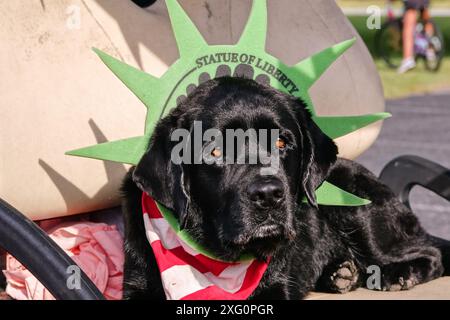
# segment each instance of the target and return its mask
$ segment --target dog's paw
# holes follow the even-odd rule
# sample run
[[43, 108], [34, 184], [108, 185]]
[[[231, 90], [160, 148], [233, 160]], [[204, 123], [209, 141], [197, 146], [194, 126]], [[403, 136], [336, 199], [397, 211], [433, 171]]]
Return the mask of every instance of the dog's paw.
[[344, 263], [340, 264], [335, 272], [330, 275], [330, 279], [329, 283], [330, 285], [330, 289], [335, 292], [342, 293], [346, 293], [356, 288], [358, 281], [359, 277], [359, 273], [357, 268], [353, 261], [345, 261]]
[[416, 285], [420, 283], [417, 272], [415, 271], [413, 266], [405, 263], [390, 265], [384, 268], [382, 278], [382, 291], [391, 291], [410, 290]]
[[419, 283], [417, 279], [418, 278], [412, 277], [406, 279], [402, 277], [399, 277], [396, 281], [383, 286], [383, 290], [386, 291], [394, 291], [407, 290], [412, 289], [415, 285]]

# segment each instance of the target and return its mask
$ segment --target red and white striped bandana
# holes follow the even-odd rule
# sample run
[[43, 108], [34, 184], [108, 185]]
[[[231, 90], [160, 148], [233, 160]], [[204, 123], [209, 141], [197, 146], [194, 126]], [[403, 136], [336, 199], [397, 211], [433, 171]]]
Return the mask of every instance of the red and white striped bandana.
[[248, 298], [255, 290], [268, 266], [268, 262], [263, 262], [253, 258], [244, 259], [240, 262], [225, 262], [215, 259], [191, 239], [185, 231], [180, 231], [178, 224], [171, 212], [159, 204], [143, 192], [142, 201], [143, 216], [147, 236], [154, 253], [159, 268], [164, 289], [167, 299], [172, 300], [243, 300]]

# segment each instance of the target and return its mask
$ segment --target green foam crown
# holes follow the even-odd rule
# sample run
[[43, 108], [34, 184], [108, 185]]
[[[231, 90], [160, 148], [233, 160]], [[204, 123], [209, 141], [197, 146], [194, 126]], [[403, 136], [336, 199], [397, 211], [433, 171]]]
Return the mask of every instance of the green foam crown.
[[[254, 0], [249, 19], [238, 43], [234, 45], [208, 45], [193, 23], [176, 0], [166, 0], [167, 5], [180, 56], [160, 79], [126, 64], [97, 49], [93, 49], [106, 65], [142, 102], [147, 108], [146, 122], [144, 135], [100, 144], [67, 152], [70, 155], [130, 164], [136, 165], [146, 151], [148, 143], [158, 121], [176, 107], [178, 102], [200, 83], [209, 79], [227, 75], [239, 76], [240, 68], [243, 64], [251, 70], [251, 78], [263, 80], [274, 88], [302, 99], [312, 114], [313, 119], [323, 132], [333, 139], [343, 136], [375, 122], [390, 117], [389, 113], [377, 113], [358, 116], [317, 116], [308, 92], [311, 87], [331, 65], [335, 61], [354, 43], [355, 39], [344, 41], [322, 51], [292, 66], [288, 66], [265, 51], [267, 28], [267, 7], [266, 0]], [[368, 204], [370, 201], [355, 196], [325, 181], [316, 192], [318, 204], [326, 205], [355, 206]]]

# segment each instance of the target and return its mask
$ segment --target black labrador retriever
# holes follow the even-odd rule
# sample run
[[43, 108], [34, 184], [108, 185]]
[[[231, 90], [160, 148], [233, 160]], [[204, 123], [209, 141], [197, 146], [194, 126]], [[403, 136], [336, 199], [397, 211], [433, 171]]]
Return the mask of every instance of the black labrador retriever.
[[[262, 261], [271, 257], [270, 263], [259, 285], [250, 299], [302, 299], [311, 289], [342, 293], [366, 285], [368, 267], [377, 265], [381, 269], [380, 290], [404, 290], [450, 273], [450, 243], [430, 236], [423, 230], [414, 214], [398, 200], [388, 187], [379, 182], [373, 174], [356, 162], [336, 158], [337, 146], [315, 124], [302, 101], [251, 80], [239, 78], [223, 77], [203, 83], [158, 124], [151, 139], [148, 150], [138, 165], [130, 170], [123, 184], [123, 208], [126, 228], [124, 282], [124, 299], [161, 299], [165, 297], [156, 261], [146, 236], [142, 216], [141, 197], [143, 191], [171, 210], [190, 235], [220, 258], [232, 261], [249, 252]], [[279, 138], [276, 142], [280, 158], [279, 170], [271, 176], [261, 176], [262, 164], [174, 164], [171, 160], [171, 152], [176, 142], [171, 141], [171, 133], [176, 129], [192, 130], [194, 121], [201, 121], [204, 129], [215, 128], [221, 131], [228, 129], [279, 129]], [[370, 205], [358, 207], [317, 206], [315, 191], [325, 179], [337, 186], [358, 196], [373, 201]]]

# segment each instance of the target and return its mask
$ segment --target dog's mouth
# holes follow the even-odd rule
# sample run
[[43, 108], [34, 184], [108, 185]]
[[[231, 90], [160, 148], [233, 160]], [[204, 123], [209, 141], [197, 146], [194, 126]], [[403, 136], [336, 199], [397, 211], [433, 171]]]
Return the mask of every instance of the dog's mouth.
[[256, 228], [252, 235], [250, 237], [250, 241], [261, 239], [273, 238], [277, 238], [283, 236], [284, 232], [284, 227], [278, 224], [266, 224]]
[[293, 229], [278, 223], [272, 223], [268, 224], [266, 223], [255, 228], [249, 232], [241, 235], [231, 242], [233, 247], [237, 248], [241, 253], [254, 255], [258, 260], [265, 260], [274, 255], [277, 250], [284, 245], [285, 245], [294, 240], [295, 236], [295, 232]]

